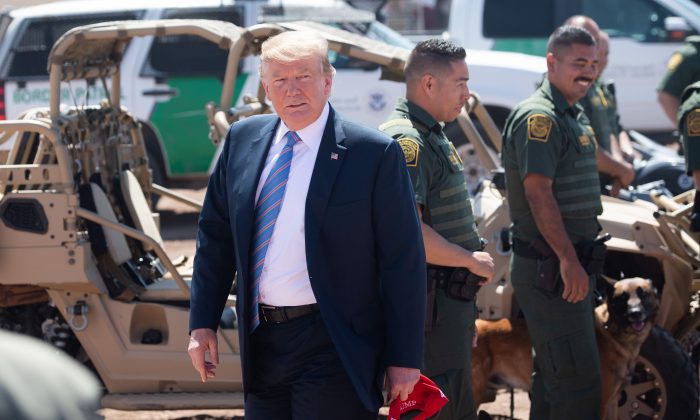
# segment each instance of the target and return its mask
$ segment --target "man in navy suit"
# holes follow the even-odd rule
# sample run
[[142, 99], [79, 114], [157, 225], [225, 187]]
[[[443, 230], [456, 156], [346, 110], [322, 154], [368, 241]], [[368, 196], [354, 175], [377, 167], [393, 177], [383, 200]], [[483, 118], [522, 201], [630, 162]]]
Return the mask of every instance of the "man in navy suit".
[[[412, 187], [400, 146], [380, 132], [341, 119], [328, 103], [335, 71], [327, 59], [327, 41], [310, 32], [285, 32], [266, 41], [262, 46], [260, 75], [265, 90], [278, 115], [253, 116], [231, 126], [219, 161], [211, 177], [200, 217], [192, 287], [189, 354], [203, 381], [213, 377], [218, 358], [216, 329], [236, 272], [237, 276], [237, 301], [246, 419], [375, 419], [383, 401], [381, 390], [385, 381], [389, 398], [405, 400], [417, 381], [422, 357], [426, 291], [425, 255]], [[211, 361], [204, 361], [208, 351]]]

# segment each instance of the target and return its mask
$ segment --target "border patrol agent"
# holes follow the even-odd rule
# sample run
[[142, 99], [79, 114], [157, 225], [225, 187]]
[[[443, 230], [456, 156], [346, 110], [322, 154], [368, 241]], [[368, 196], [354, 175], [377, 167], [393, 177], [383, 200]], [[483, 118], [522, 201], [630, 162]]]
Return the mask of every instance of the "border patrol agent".
[[396, 109], [387, 122], [381, 125], [380, 129], [396, 139], [402, 148], [413, 185], [421, 223], [428, 265], [428, 301], [423, 372], [435, 382], [447, 395], [449, 402], [435, 419], [477, 419], [471, 389], [471, 349], [476, 315], [475, 296], [479, 285], [489, 281], [493, 274], [493, 262], [489, 254], [480, 251], [482, 244], [476, 228], [463, 171], [463, 164], [454, 146], [444, 134], [442, 122], [455, 120], [469, 96], [467, 84], [469, 76], [464, 49], [448, 41], [432, 39], [417, 44], [408, 59], [405, 70], [407, 91], [405, 99], [399, 99]]
[[607, 104], [608, 118], [612, 125], [613, 134], [619, 135], [625, 130], [621, 122], [617, 104], [616, 89], [614, 82], [611, 79], [600, 83], [603, 95]]
[[[536, 92], [512, 111], [504, 128], [503, 160], [512, 225], [514, 255], [511, 261], [510, 274], [516, 298], [524, 313], [534, 350], [534, 369], [530, 419], [599, 419], [601, 400], [600, 365], [595, 335], [592, 291], [594, 287], [593, 262], [601, 263], [600, 248], [594, 240], [600, 230], [596, 217], [602, 212], [596, 156], [596, 141], [583, 110], [576, 104], [586, 93], [596, 75], [596, 52], [594, 39], [586, 30], [571, 26], [557, 28], [549, 39], [547, 58], [548, 71], [547, 78]], [[577, 254], [594, 255], [598, 258], [583, 258]]]
[[599, 146], [610, 154], [612, 150], [610, 135], [616, 135], [613, 131], [613, 124], [610, 119], [611, 115], [609, 109], [610, 106], [604, 93], [600, 81], [595, 81], [584, 98], [580, 102], [583, 107], [587, 117], [589, 118], [590, 124], [595, 134]]
[[658, 101], [670, 119], [675, 123], [681, 100], [681, 95], [686, 87], [700, 79], [700, 36], [688, 36], [684, 45], [671, 56], [667, 64], [667, 70], [657, 89], [658, 93]]
[[681, 105], [678, 114], [678, 127], [681, 134], [685, 153], [686, 167], [688, 171], [692, 173], [696, 186], [694, 207], [691, 216], [691, 220], [690, 229], [695, 232], [700, 231], [700, 191], [697, 189], [700, 182], [700, 81], [697, 81], [686, 88], [683, 92]]

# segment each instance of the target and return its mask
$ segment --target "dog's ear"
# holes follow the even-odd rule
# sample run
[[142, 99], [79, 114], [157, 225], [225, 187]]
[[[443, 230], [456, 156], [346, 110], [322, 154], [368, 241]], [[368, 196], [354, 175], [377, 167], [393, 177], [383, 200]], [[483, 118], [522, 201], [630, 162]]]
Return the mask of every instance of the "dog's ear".
[[654, 285], [651, 279], [643, 279], [648, 282], [650, 288], [653, 292], [654, 294], [658, 295], [658, 291], [656, 287]]
[[596, 287], [598, 293], [601, 297], [602, 302], [598, 302], [600, 303], [604, 302], [610, 296], [614, 295], [614, 286], [617, 280], [604, 275], [598, 276], [597, 285], [597, 289]]

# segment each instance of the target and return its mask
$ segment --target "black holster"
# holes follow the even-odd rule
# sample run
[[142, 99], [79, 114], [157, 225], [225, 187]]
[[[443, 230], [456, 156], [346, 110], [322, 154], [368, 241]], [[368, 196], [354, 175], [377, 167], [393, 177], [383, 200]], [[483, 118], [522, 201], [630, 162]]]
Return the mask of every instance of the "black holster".
[[426, 331], [430, 331], [434, 323], [435, 316], [435, 301], [437, 288], [443, 290], [448, 298], [468, 302], [473, 301], [476, 297], [477, 292], [481, 288], [480, 284], [485, 278], [476, 275], [465, 268], [448, 267], [429, 265], [427, 274], [428, 286], [428, 295], [426, 323], [425, 325]]
[[592, 241], [586, 241], [575, 244], [575, 247], [579, 260], [582, 266], [589, 275], [600, 276], [603, 272], [605, 258], [607, 247], [604, 243], [610, 239], [610, 235], [607, 234]]

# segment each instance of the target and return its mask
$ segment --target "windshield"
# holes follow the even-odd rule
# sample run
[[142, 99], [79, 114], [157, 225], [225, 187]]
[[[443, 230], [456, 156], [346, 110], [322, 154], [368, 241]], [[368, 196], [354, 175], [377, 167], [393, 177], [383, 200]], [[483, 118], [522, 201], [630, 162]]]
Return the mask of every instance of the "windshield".
[[415, 45], [411, 41], [387, 26], [377, 21], [372, 21], [366, 35], [366, 36], [372, 39], [382, 41], [390, 45], [408, 49], [412, 49]]

